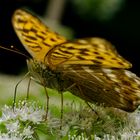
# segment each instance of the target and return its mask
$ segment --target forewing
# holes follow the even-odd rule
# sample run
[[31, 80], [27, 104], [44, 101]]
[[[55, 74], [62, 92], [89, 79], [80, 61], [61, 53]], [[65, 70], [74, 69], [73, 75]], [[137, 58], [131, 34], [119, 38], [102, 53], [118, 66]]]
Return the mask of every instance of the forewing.
[[66, 66], [75, 64], [88, 65], [93, 65], [105, 67], [110, 68], [130, 68], [131, 66], [131, 64], [117, 53], [117, 52], [113, 45], [109, 42], [103, 39], [99, 38], [89, 38], [85, 39], [77, 40], [74, 42], [70, 42], [64, 43], [55, 47], [51, 50], [49, 52], [45, 59], [46, 63], [49, 63], [51, 67], [55, 67], [54, 68], [61, 65]]
[[74, 82], [79, 89], [79, 91], [77, 91], [74, 86], [70, 91], [75, 95], [78, 96], [86, 101], [92, 102], [96, 102], [100, 104], [104, 104], [104, 105], [113, 107], [125, 110], [126, 111], [134, 111], [140, 103], [140, 79], [136, 75], [131, 72], [127, 70], [119, 69], [98, 68], [91, 66], [82, 66], [81, 69], [78, 67], [74, 67], [66, 71], [64, 71], [64, 76], [63, 74], [64, 79], [70, 80]]
[[33, 58], [39, 61], [44, 62], [44, 58], [48, 51], [52, 48], [57, 45], [65, 42], [66, 40], [65, 38], [61, 36], [54, 32], [53, 32], [35, 16], [24, 10], [19, 9], [17, 10], [16, 10], [13, 16], [12, 21], [12, 22], [14, 29], [22, 43], [26, 49], [31, 55]]

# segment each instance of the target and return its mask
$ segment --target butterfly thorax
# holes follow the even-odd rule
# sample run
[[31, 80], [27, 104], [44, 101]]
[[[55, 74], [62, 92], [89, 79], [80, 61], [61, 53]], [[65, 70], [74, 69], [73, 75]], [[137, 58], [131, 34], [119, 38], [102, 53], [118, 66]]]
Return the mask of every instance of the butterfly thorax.
[[30, 74], [33, 79], [40, 84], [46, 87], [54, 89], [61, 90], [61, 86], [60, 86], [61, 84], [59, 83], [62, 83], [62, 79], [60, 79], [61, 75], [60, 77], [61, 73], [60, 72], [54, 71], [49, 68], [49, 66], [45, 65], [42, 63], [32, 59], [28, 60], [27, 59], [27, 63]]

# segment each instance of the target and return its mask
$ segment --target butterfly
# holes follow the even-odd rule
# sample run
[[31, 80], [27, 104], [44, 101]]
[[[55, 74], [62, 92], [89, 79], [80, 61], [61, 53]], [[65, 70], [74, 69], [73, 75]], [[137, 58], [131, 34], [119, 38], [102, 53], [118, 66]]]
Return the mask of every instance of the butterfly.
[[36, 15], [32, 14], [28, 11], [21, 9], [17, 9], [13, 15], [12, 19], [12, 23], [15, 31], [20, 40], [25, 48], [31, 56], [31, 58], [27, 60], [27, 63], [30, 74], [34, 79], [45, 87], [56, 89], [60, 92], [68, 90], [74, 95], [79, 97], [87, 102], [101, 104], [105, 106], [117, 108], [130, 112], [136, 109], [140, 103], [140, 78], [130, 71], [126, 69], [132, 68], [132, 64], [119, 55], [114, 46], [108, 41], [104, 39], [96, 37], [78, 39], [74, 41], [70, 41], [65, 38], [57, 33], [50, 30]]

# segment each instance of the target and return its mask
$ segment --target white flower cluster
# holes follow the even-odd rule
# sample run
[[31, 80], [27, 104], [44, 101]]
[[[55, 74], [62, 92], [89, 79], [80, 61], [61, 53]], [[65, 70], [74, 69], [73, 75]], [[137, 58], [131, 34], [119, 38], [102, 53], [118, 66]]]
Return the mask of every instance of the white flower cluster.
[[138, 135], [137, 135], [133, 133], [132, 134], [130, 133], [124, 133], [119, 136], [118, 137], [107, 134], [105, 135], [101, 138], [95, 135], [94, 138], [94, 140], [139, 140], [139, 139]]
[[89, 139], [85, 137], [83, 133], [80, 133], [82, 134], [78, 136], [74, 135], [73, 136], [69, 135], [68, 136], [68, 140], [89, 140]]
[[17, 107], [14, 108], [14, 109], [10, 106], [5, 105], [2, 109], [2, 115], [0, 119], [0, 123], [1, 125], [3, 124], [5, 128], [5, 130], [3, 133], [1, 130], [0, 135], [0, 140], [24, 140], [24, 139], [28, 140], [33, 139], [33, 134], [35, 134], [35, 132], [34, 130], [37, 126], [39, 124], [43, 121], [43, 117], [45, 116], [45, 111], [40, 106], [39, 108], [35, 102], [31, 102], [27, 103], [26, 101], [23, 101], [18, 103]]
[[119, 134], [116, 138], [116, 136], [111, 136], [113, 135], [106, 134], [101, 138], [95, 135], [94, 138], [94, 140], [140, 140], [140, 105], [137, 110], [133, 113], [129, 115], [129, 119], [132, 120], [133, 120], [134, 124], [133, 124], [134, 126], [132, 127], [131, 125], [129, 129], [129, 125], [128, 127], [125, 131], [125, 128], [120, 135]]

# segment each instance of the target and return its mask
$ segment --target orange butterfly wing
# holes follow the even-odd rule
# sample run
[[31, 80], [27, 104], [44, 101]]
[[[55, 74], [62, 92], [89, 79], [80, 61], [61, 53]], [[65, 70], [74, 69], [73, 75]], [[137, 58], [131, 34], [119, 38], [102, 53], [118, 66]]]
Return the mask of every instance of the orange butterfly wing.
[[34, 59], [38, 60], [36, 61], [44, 62], [44, 59], [50, 49], [51, 49], [55, 46], [62, 43], [66, 42], [66, 39], [63, 37], [54, 32], [50, 31], [51, 30], [36, 17], [32, 15], [28, 12], [24, 10], [19, 9], [17, 10], [16, 10], [13, 16], [12, 21], [14, 29], [18, 36], [20, 40], [26, 49]]

